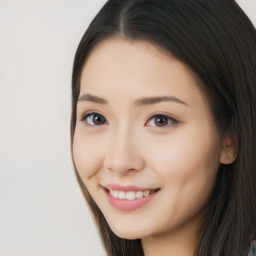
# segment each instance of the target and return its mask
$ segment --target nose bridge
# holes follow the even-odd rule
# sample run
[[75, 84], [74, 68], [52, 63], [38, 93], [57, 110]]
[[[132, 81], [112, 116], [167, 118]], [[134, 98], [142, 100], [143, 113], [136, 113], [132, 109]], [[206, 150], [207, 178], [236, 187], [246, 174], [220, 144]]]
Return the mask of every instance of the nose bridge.
[[105, 167], [110, 170], [118, 173], [123, 174], [130, 170], [137, 171], [143, 169], [144, 161], [141, 153], [138, 146], [139, 142], [133, 127], [125, 123], [121, 124], [123, 125], [119, 125], [116, 129], [113, 129], [111, 136], [110, 136], [104, 163]]

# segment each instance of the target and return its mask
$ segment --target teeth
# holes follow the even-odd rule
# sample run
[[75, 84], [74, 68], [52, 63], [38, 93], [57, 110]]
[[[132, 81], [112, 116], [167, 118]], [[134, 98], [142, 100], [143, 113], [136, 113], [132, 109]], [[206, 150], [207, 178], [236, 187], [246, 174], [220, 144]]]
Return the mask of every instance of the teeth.
[[148, 196], [150, 192], [147, 190], [146, 192], [145, 190], [143, 194], [146, 198]]
[[128, 192], [115, 190], [111, 190], [109, 191], [112, 197], [117, 198], [123, 200], [132, 200], [139, 199], [143, 197], [147, 197], [151, 194], [155, 192], [155, 190], [149, 191], [150, 190], [142, 191], [126, 191]]
[[123, 191], [119, 191], [119, 194], [118, 191], [116, 191], [118, 194], [118, 198], [121, 199], [126, 199], [126, 193]]
[[126, 199], [129, 200], [135, 200], [135, 192], [133, 191], [129, 191], [127, 192], [126, 193]]
[[114, 197], [114, 190], [110, 190], [110, 194]]
[[136, 199], [139, 199], [143, 197], [144, 193], [141, 191], [137, 191], [136, 194]]
[[114, 191], [114, 197], [117, 198], [118, 198], [119, 194], [119, 192], [118, 191]]

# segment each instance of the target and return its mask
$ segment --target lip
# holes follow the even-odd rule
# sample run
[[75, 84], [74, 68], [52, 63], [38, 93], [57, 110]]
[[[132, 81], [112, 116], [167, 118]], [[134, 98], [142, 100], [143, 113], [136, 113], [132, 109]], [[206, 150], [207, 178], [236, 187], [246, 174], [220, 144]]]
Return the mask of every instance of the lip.
[[124, 200], [112, 197], [109, 192], [110, 189], [122, 191], [128, 192], [127, 191], [136, 191], [155, 190], [151, 188], [141, 188], [133, 186], [123, 186], [111, 184], [111, 185], [104, 186], [103, 189], [107, 197], [108, 201], [114, 208], [125, 211], [132, 211], [137, 209], [143, 206], [152, 200], [158, 193], [160, 189], [146, 197], [140, 198], [141, 199], [129, 200]]
[[144, 191], [148, 190], [150, 191], [158, 189], [159, 188], [152, 188], [142, 187], [144, 188], [140, 187], [133, 186], [131, 185], [123, 186], [115, 184], [109, 184], [105, 186], [102, 186], [108, 190], [115, 190], [127, 192], [128, 191], [136, 191], [134, 192], [140, 191]]

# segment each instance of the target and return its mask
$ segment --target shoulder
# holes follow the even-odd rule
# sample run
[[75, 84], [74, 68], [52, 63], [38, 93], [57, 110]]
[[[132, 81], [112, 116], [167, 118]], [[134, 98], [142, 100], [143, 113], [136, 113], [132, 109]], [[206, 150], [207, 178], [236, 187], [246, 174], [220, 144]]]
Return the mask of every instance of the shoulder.
[[248, 256], [256, 256], [256, 240], [253, 240], [250, 245], [249, 252]]

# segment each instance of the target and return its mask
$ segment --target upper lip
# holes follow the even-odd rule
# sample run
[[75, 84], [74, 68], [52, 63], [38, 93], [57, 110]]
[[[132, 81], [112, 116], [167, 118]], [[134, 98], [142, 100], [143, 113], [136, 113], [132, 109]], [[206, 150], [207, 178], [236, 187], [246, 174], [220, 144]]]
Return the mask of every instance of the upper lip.
[[128, 191], [145, 191], [149, 190], [150, 191], [158, 189], [158, 188], [141, 187], [139, 187], [131, 185], [126, 185], [124, 186], [116, 184], [110, 184], [102, 186], [108, 190], [115, 190], [127, 192]]

